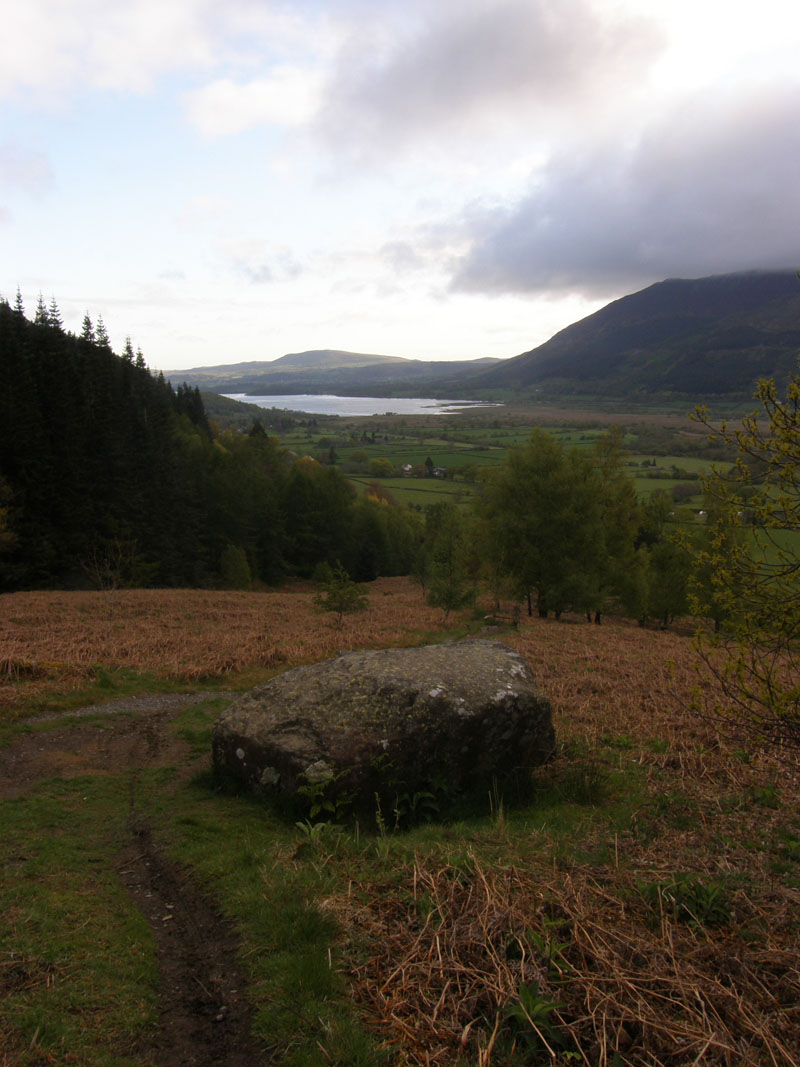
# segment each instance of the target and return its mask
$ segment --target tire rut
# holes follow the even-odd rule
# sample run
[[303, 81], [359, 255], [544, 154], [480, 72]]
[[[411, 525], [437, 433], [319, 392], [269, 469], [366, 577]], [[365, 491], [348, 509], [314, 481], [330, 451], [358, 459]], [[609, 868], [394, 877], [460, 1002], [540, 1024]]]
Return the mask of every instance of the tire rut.
[[118, 877], [150, 926], [155, 943], [159, 973], [159, 1030], [136, 1050], [138, 1054], [161, 1067], [257, 1067], [268, 1062], [251, 1037], [253, 1009], [246, 992], [246, 981], [236, 962], [239, 941], [231, 927], [193, 884], [189, 874], [169, 862], [155, 843], [148, 823], [135, 813], [131, 817], [131, 842], [121, 856]]
[[[54, 717], [64, 721], [45, 733], [22, 735], [0, 752], [0, 798], [24, 797], [40, 780], [55, 776], [70, 778], [77, 775], [130, 776], [129, 837], [115, 863], [115, 874], [147, 922], [154, 938], [159, 975], [157, 1031], [142, 1037], [131, 1052], [152, 1067], [266, 1067], [269, 1061], [251, 1037], [254, 1009], [248, 997], [246, 979], [236, 960], [241, 945], [232, 927], [194, 883], [190, 872], [170, 862], [154, 838], [150, 824], [135, 803], [142, 769], [173, 765], [179, 778], [197, 769], [187, 761], [189, 746], [169, 729], [175, 713], [203, 699], [237, 694], [156, 694], [113, 702]], [[107, 721], [86, 723], [85, 716], [108, 715]]]

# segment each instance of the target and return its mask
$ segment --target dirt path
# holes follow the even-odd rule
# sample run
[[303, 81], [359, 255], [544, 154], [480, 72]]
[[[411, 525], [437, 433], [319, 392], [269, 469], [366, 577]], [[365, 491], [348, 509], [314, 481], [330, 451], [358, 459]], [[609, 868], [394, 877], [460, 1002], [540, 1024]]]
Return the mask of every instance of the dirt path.
[[[20, 735], [7, 747], [0, 749], [0, 798], [22, 795], [39, 781], [51, 777], [70, 778], [85, 775], [102, 775], [111, 776], [137, 768], [186, 765], [188, 746], [168, 728], [177, 711], [208, 699], [221, 698], [235, 699], [237, 693], [216, 691], [203, 694], [150, 694], [83, 708], [55, 716], [41, 716], [31, 722], [58, 722], [63, 724], [44, 731]], [[109, 721], [98, 724], [94, 716], [106, 716]], [[94, 717], [92, 722], [82, 721], [90, 716]]]
[[[244, 976], [237, 965], [238, 944], [235, 933], [193, 883], [190, 874], [170, 862], [153, 838], [150, 826], [136, 805], [136, 775], [131, 788], [130, 836], [121, 849], [117, 866], [118, 877], [147, 921], [154, 937], [160, 975], [159, 1030], [135, 1050], [144, 1062], [159, 1067], [257, 1067], [268, 1062], [251, 1039], [252, 1013]], [[23, 796], [40, 780], [55, 776], [108, 775], [172, 765], [195, 771], [188, 758], [188, 745], [169, 728], [175, 715], [192, 703], [218, 696], [236, 695], [215, 693], [190, 695], [152, 695], [96, 706], [58, 717], [60, 724], [43, 732], [21, 735], [0, 752], [0, 797]], [[98, 713], [108, 715], [108, 723], [81, 721]]]

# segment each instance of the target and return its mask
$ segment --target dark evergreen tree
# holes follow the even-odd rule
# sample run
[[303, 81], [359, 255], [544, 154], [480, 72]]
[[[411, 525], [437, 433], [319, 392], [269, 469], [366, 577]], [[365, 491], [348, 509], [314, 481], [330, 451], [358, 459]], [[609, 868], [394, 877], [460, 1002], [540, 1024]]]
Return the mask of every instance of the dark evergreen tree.
[[52, 296], [48, 310], [48, 325], [53, 328], [63, 332], [63, 321], [61, 317], [59, 309], [54, 296]]
[[110, 350], [110, 343], [109, 336], [105, 327], [102, 315], [98, 315], [95, 330], [95, 343], [100, 346]]
[[40, 290], [38, 297], [34, 322], [38, 325], [49, 326], [49, 314], [43, 296]]

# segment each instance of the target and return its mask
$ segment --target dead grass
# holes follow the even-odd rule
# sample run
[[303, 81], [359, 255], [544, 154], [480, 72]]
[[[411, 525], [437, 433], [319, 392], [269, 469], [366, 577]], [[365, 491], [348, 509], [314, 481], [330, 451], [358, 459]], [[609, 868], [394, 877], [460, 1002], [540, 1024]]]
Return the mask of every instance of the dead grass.
[[[418, 856], [404, 886], [351, 886], [347, 896], [328, 903], [348, 928], [368, 938], [376, 953], [351, 971], [357, 997], [373, 1021], [387, 1031], [399, 1064], [507, 1063], [513, 1043], [520, 1049], [538, 1048], [539, 1058], [514, 1061], [529, 1063], [568, 1062], [568, 1058], [599, 1067], [612, 1063], [653, 1065], [797, 1063], [797, 1008], [800, 984], [796, 953], [781, 944], [781, 931], [768, 932], [764, 944], [750, 947], [729, 934], [675, 921], [665, 910], [653, 912], [631, 872], [621, 869], [601, 873], [582, 870], [489, 868], [475, 858], [466, 866], [438, 866]], [[523, 985], [536, 992], [528, 1004], [528, 1040], [519, 1032], [508, 1042], [509, 1006], [519, 1004]], [[747, 921], [755, 913], [755, 904], [742, 892], [736, 901], [736, 921]], [[536, 1002], [552, 1003], [553, 1009], [536, 1016]], [[796, 903], [780, 893], [779, 910]]]
[[363, 614], [345, 617], [340, 631], [330, 615], [319, 615], [312, 603], [314, 592], [311, 586], [294, 586], [282, 591], [260, 593], [189, 590], [121, 590], [114, 593], [113, 612], [109, 595], [101, 592], [37, 592], [6, 594], [0, 597], [0, 708], [8, 709], [35, 699], [37, 692], [53, 692], [85, 687], [98, 666], [107, 671], [125, 669], [148, 672], [161, 679], [183, 681], [218, 678], [253, 669], [272, 669], [335, 655], [339, 648], [381, 647], [416, 643], [421, 633], [440, 629], [441, 612], [426, 605], [419, 588], [404, 579], [382, 579], [369, 585], [369, 609]]

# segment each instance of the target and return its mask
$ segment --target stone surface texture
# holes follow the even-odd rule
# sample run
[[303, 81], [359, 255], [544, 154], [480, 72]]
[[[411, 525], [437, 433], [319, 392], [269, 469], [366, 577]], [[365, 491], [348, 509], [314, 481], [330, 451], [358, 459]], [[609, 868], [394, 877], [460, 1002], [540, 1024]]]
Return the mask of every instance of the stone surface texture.
[[242, 697], [222, 713], [213, 730], [213, 757], [216, 772], [241, 780], [253, 791], [292, 798], [301, 787], [307, 796], [310, 784], [320, 794], [346, 796], [356, 809], [375, 809], [375, 795], [391, 804], [392, 794], [411, 796], [422, 789], [448, 796], [490, 786], [546, 761], [553, 753], [555, 741], [550, 705], [538, 690], [527, 662], [516, 651], [494, 640], [470, 640], [431, 646], [345, 653], [331, 660], [290, 670]]

